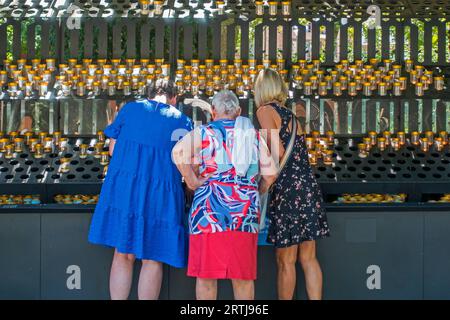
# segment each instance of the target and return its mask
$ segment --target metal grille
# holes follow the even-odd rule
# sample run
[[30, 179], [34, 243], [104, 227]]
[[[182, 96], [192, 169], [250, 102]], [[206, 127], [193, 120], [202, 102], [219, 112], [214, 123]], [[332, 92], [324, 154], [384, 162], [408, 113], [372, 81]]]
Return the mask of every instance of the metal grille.
[[82, 18], [78, 28], [73, 28], [66, 17], [61, 20], [37, 18], [25, 20], [6, 18], [0, 25], [0, 59], [41, 58], [55, 57], [61, 62], [73, 57], [78, 58], [163, 58], [170, 63], [174, 63], [177, 58], [219, 59], [224, 58], [230, 59], [241, 58], [270, 59], [285, 58], [288, 68], [290, 63], [302, 58], [319, 59], [326, 65], [330, 65], [342, 59], [356, 60], [375, 57], [392, 59], [400, 63], [409, 58], [425, 65], [434, 65], [447, 66], [450, 62], [450, 21], [443, 19], [384, 19], [379, 29], [369, 29], [361, 19], [349, 19], [344, 25], [340, 20], [312, 19], [285, 20], [283, 17], [246, 19], [222, 16], [209, 19], [119, 18], [110, 19], [94, 18]]
[[[444, 17], [450, 15], [450, 4], [444, 0], [293, 0], [291, 6], [294, 17], [368, 17], [367, 8], [372, 5], [378, 5], [382, 11], [383, 16], [388, 17]], [[144, 14], [138, 0], [77, 0], [73, 1], [63, 0], [0, 0], [0, 15], [9, 15], [22, 18], [33, 16], [57, 17], [69, 14], [71, 4], [82, 10], [84, 15], [88, 15], [100, 17], [115, 16], [125, 16], [129, 17]], [[173, 17], [203, 15], [212, 16], [217, 15], [220, 5], [215, 0], [165, 0], [162, 5], [162, 16]], [[248, 0], [226, 0], [223, 5], [225, 14], [250, 15], [255, 15], [255, 2]], [[150, 11], [156, 7], [153, 2], [149, 7]], [[279, 1], [278, 8], [282, 7]]]

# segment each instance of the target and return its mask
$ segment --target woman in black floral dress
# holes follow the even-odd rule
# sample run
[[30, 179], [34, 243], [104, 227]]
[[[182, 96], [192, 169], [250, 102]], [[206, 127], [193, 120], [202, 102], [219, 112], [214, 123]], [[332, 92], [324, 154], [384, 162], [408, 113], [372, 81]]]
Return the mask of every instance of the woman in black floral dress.
[[[305, 276], [306, 288], [309, 299], [321, 299], [322, 291], [322, 273], [316, 255], [316, 249], [315, 240], [329, 236], [329, 229], [325, 211], [322, 204], [322, 195], [308, 160], [308, 156], [304, 136], [299, 128], [296, 136], [292, 153], [288, 161], [278, 177], [271, 194], [268, 207], [269, 227], [268, 242], [274, 244], [276, 248], [278, 271], [278, 293], [280, 299], [292, 299], [294, 293], [296, 280], [296, 271], [295, 267], [297, 260], [301, 263]], [[255, 84], [255, 101], [258, 107], [257, 116], [262, 129], [273, 130], [279, 130], [279, 132], [268, 132], [267, 139], [272, 155], [281, 159], [288, 144], [291, 136], [292, 121], [292, 112], [283, 106], [287, 96], [287, 87], [276, 71], [269, 69], [261, 71]]]

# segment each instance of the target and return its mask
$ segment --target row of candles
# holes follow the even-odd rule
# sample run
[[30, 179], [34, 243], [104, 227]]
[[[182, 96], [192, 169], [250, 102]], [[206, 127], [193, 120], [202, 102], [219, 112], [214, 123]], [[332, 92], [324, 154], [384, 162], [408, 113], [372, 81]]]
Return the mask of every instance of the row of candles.
[[[266, 6], [270, 16], [276, 16], [278, 13], [278, 9], [280, 3], [281, 5], [281, 14], [284, 16], [291, 16], [291, 1], [255, 1], [255, 13], [258, 17], [264, 15]], [[151, 13], [156, 16], [163, 15], [164, 7], [167, 3], [165, 1], [155, 0], [140, 0], [139, 2], [142, 15], [147, 15]], [[214, 7], [209, 8], [216, 11], [219, 15], [223, 15], [225, 13], [226, 7], [225, 1], [219, 1], [214, 1], [215, 3]]]
[[[185, 60], [177, 60], [176, 82], [180, 92], [191, 92], [195, 97], [201, 91], [210, 96], [216, 91], [224, 88], [234, 90], [239, 97], [252, 90], [253, 84], [260, 70], [267, 68], [277, 70], [290, 89], [299, 90], [306, 96], [317, 94], [324, 97], [331, 93], [335, 96], [341, 96], [346, 90], [349, 96], [356, 96], [360, 91], [364, 96], [371, 97], [375, 91], [381, 96], [386, 96], [390, 91], [395, 96], [401, 96], [406, 89], [409, 83], [415, 86], [415, 92], [417, 96], [423, 96], [428, 89], [433, 85], [436, 91], [444, 91], [444, 78], [440, 75], [433, 77], [433, 71], [427, 70], [422, 65], [414, 65], [413, 60], [406, 60], [404, 66], [393, 63], [390, 59], [385, 59], [381, 62], [377, 59], [370, 59], [366, 65], [363, 60], [357, 60], [352, 64], [347, 60], [343, 60], [331, 70], [326, 70], [321, 67], [320, 60], [299, 60], [297, 64], [292, 65], [290, 77], [288, 77], [289, 71], [285, 69], [285, 59], [277, 59], [274, 65], [271, 60], [263, 60], [261, 65], [255, 60], [248, 60], [247, 64], [243, 64], [242, 60], [235, 60], [231, 64], [224, 58], [215, 65], [213, 60], [205, 60], [205, 64], [200, 64], [200, 60], [191, 60], [189, 65]], [[404, 72], [409, 73], [409, 77], [404, 76]]]
[[[99, 195], [93, 195], [77, 194], [73, 195], [65, 194], [58, 194], [53, 197], [56, 204], [82, 204], [86, 205], [93, 204], [97, 204]], [[41, 203], [40, 195], [24, 195], [20, 194], [14, 195], [2, 194], [0, 197], [0, 205], [37, 205]]]
[[81, 204], [86, 205], [97, 204], [99, 197], [99, 195], [78, 194], [73, 195], [69, 194], [58, 194], [53, 197], [56, 204]]
[[[252, 91], [253, 85], [260, 70], [270, 68], [277, 70], [291, 90], [299, 90], [306, 96], [317, 94], [321, 96], [333, 95], [340, 96], [345, 92], [350, 96], [356, 96], [360, 91], [365, 96], [371, 96], [376, 92], [382, 97], [391, 92], [395, 96], [401, 96], [409, 84], [415, 86], [415, 94], [420, 97], [432, 86], [438, 91], [445, 90], [444, 78], [438, 75], [433, 77], [433, 71], [427, 70], [422, 65], [414, 65], [413, 60], [406, 60], [404, 66], [386, 59], [381, 62], [377, 59], [370, 59], [367, 64], [362, 60], [357, 60], [352, 64], [347, 60], [343, 60], [329, 71], [322, 68], [319, 60], [301, 60], [291, 66], [290, 77], [284, 59], [277, 59], [274, 64], [271, 60], [264, 59], [261, 63], [254, 59], [246, 60], [236, 59], [232, 61], [223, 58], [217, 63], [212, 59], [201, 60], [193, 59], [189, 61], [178, 58], [175, 75], [175, 81], [180, 94], [189, 93], [195, 96], [203, 95], [210, 96], [222, 89], [234, 90], [239, 97], [248, 96]], [[41, 97], [46, 97], [51, 83], [57, 94], [67, 96], [73, 93], [81, 97], [88, 94], [96, 96], [105, 93], [110, 96], [118, 95], [118, 91], [125, 96], [133, 94], [145, 95], [161, 81], [170, 79], [171, 66], [162, 59], [156, 59], [151, 64], [149, 59], [110, 59], [98, 59], [95, 64], [92, 59], [82, 59], [81, 63], [76, 59], [69, 59], [67, 64], [59, 64], [57, 69], [54, 59], [46, 59], [44, 64], [40, 59], [33, 59], [29, 65], [25, 59], [19, 59], [15, 65], [9, 60], [4, 60], [4, 70], [0, 70], [0, 87], [7, 85], [9, 94], [12, 98], [22, 93], [26, 96], [32, 96], [36, 90]], [[405, 72], [410, 75], [405, 77]]]
[[[372, 149], [376, 148], [380, 151], [384, 151], [391, 146], [393, 151], [399, 151], [403, 146], [408, 145], [419, 147], [422, 152], [428, 152], [433, 145], [435, 151], [441, 152], [449, 143], [449, 134], [445, 131], [440, 131], [437, 135], [432, 131], [427, 131], [423, 133], [415, 131], [411, 132], [409, 136], [408, 142], [406, 132], [398, 132], [394, 135], [388, 131], [383, 132], [380, 137], [376, 131], [370, 131], [367, 136], [363, 138], [362, 142], [358, 144], [358, 156], [361, 158], [366, 158]], [[322, 159], [324, 165], [332, 165], [334, 156], [335, 134], [333, 131], [327, 131], [323, 137], [319, 131], [313, 131], [310, 135], [306, 137], [306, 144], [309, 160], [311, 165], [316, 165], [319, 159]]]
[[397, 151], [404, 146], [408, 144], [412, 146], [419, 147], [422, 152], [428, 152], [432, 146], [434, 146], [434, 150], [440, 152], [449, 144], [448, 132], [444, 131], [439, 132], [437, 137], [433, 131], [427, 131], [423, 133], [416, 131], [410, 132], [410, 138], [408, 143], [406, 134], [403, 132], [397, 132], [395, 137], [388, 131], [383, 132], [379, 137], [377, 132], [371, 131], [368, 136], [363, 138], [363, 143], [358, 144], [359, 156], [363, 158], [368, 156], [369, 152], [373, 147], [377, 147], [379, 151], [383, 151], [390, 147], [391, 147], [393, 151]]
[[430, 200], [427, 202], [432, 203], [450, 203], [450, 194], [445, 194], [441, 196], [440, 196], [438, 200]]
[[346, 203], [344, 204], [353, 203], [403, 203], [406, 201], [407, 195], [403, 193], [397, 194], [381, 194], [371, 193], [369, 194], [343, 194], [336, 199], [333, 203]]
[[[21, 153], [25, 152], [26, 146], [36, 159], [43, 158], [47, 154], [58, 152], [62, 153], [68, 150], [68, 138], [62, 136], [61, 132], [54, 132], [51, 136], [46, 132], [39, 132], [36, 134], [32, 132], [26, 132], [21, 136], [19, 132], [13, 131], [6, 136], [0, 131], [0, 153], [2, 153], [5, 159], [11, 159]], [[103, 131], [97, 131], [97, 139], [94, 139], [92, 146], [87, 144], [81, 143], [76, 146], [79, 150], [79, 158], [83, 159], [87, 158], [89, 154], [88, 150], [93, 150], [92, 154], [94, 158], [100, 158], [100, 164], [106, 166], [109, 162], [109, 151], [104, 151], [106, 140]], [[70, 158], [61, 157], [60, 171], [64, 173], [69, 171]]]
[[321, 96], [327, 96], [331, 91], [334, 96], [341, 96], [346, 90], [349, 96], [356, 96], [360, 91], [364, 96], [369, 97], [376, 93], [380, 96], [386, 96], [390, 93], [395, 96], [401, 96], [407, 88], [409, 84], [414, 85], [416, 96], [423, 96], [428, 89], [433, 86], [436, 91], [441, 91], [445, 89], [445, 84], [444, 77], [438, 75], [434, 76], [432, 71], [427, 69], [421, 65], [414, 65], [413, 60], [405, 60], [404, 65], [394, 63], [389, 59], [385, 59], [381, 61], [377, 59], [369, 59], [368, 64], [361, 60], [357, 60], [351, 63], [347, 60], [343, 60], [332, 69], [327, 72], [321, 68], [319, 60], [313, 60], [311, 64], [304, 60], [299, 60], [298, 64], [291, 66], [292, 89], [302, 90], [305, 96], [309, 96], [315, 93]]
[[116, 95], [118, 90], [124, 95], [131, 95], [133, 91], [140, 95], [146, 95], [149, 89], [154, 87], [159, 80], [167, 80], [170, 76], [170, 65], [165, 63], [163, 59], [156, 59], [151, 64], [149, 59], [127, 59], [123, 61], [119, 59], [97, 59], [95, 64], [91, 59], [85, 58], [80, 62], [76, 59], [68, 59], [67, 63], [56, 65], [55, 59], [46, 59], [44, 64], [41, 59], [33, 59], [29, 65], [25, 59], [19, 59], [16, 64], [9, 60], [3, 60], [4, 70], [0, 70], [0, 86], [7, 86], [8, 93], [12, 98], [22, 94], [27, 97], [33, 96], [37, 92], [40, 97], [46, 97], [52, 85], [57, 95], [68, 96], [74, 93], [78, 96], [83, 97], [90, 93], [95, 96], [105, 93], [110, 96]]
[[0, 195], [0, 205], [18, 205], [16, 204], [25, 205], [36, 205], [41, 203], [40, 196], [38, 195], [14, 195], [2, 194], [4, 195]]

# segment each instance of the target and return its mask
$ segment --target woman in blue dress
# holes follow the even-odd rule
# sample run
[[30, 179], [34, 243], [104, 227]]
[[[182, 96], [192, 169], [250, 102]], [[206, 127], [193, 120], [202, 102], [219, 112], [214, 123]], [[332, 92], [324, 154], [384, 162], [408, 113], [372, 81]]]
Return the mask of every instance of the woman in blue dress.
[[177, 140], [192, 129], [192, 121], [172, 106], [176, 101], [176, 88], [172, 82], [166, 82], [157, 91], [157, 95], [166, 95], [166, 103], [146, 99], [128, 103], [120, 110], [114, 122], [105, 129], [105, 134], [111, 139], [110, 150], [112, 157], [91, 224], [89, 235], [89, 242], [115, 248], [110, 277], [110, 293], [112, 299], [127, 299], [131, 288], [133, 267], [136, 258], [142, 260], [138, 289], [138, 299], [158, 299], [162, 280], [162, 263], [181, 268], [187, 265], [187, 233], [184, 220], [184, 193], [182, 185], [182, 178], [171, 158], [171, 151]]

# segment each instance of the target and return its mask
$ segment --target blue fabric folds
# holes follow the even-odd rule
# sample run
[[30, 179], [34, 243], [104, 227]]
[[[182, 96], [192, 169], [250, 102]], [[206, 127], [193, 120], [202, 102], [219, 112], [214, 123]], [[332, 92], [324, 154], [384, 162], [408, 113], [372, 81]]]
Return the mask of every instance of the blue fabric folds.
[[178, 139], [188, 133], [192, 128], [192, 121], [173, 107], [150, 100], [143, 100], [126, 104], [119, 112], [114, 122], [105, 129], [105, 135], [117, 139], [114, 151], [90, 227], [89, 239], [91, 243], [115, 247], [120, 253], [132, 253], [139, 259], [146, 259], [164, 262], [175, 267], [185, 267], [187, 260], [187, 231], [185, 226], [184, 201], [184, 194], [181, 182], [181, 176], [171, 158], [171, 151]]

